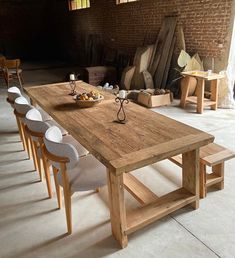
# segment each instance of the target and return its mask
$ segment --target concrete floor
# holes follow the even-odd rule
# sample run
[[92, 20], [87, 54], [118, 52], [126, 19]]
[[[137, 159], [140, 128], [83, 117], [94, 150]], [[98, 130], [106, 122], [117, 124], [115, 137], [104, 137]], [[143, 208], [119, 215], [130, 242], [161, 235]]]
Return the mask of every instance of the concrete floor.
[[[235, 170], [235, 159], [227, 162], [225, 170], [225, 189], [221, 191], [210, 191], [207, 198], [200, 201], [200, 208], [195, 211], [188, 206], [164, 218], [129, 236], [129, 246], [122, 250], [113, 238], [111, 232], [107, 199], [107, 189], [103, 188], [98, 195], [92, 192], [76, 193], [72, 201], [73, 227], [74, 231], [71, 236], [66, 236], [66, 226], [64, 210], [57, 210], [56, 198], [48, 199], [45, 182], [39, 182], [38, 174], [34, 171], [32, 161], [28, 160], [20, 142], [14, 117], [11, 108], [6, 102], [6, 87], [1, 84], [0, 97], [0, 221], [0, 258], [52, 257], [80, 258], [117, 257], [136, 258], [161, 257], [173, 258], [203, 257], [207, 258], [218, 257], [235, 257]], [[207, 110], [201, 115], [195, 113], [195, 109], [190, 107], [186, 110], [179, 109], [176, 100], [172, 106], [155, 109], [155, 111], [210, 133], [216, 137], [216, 142], [225, 146], [235, 151], [235, 110], [221, 110], [213, 111]], [[137, 176], [156, 193], [160, 196], [179, 187], [181, 183], [180, 169], [168, 161], [163, 161], [136, 171]], [[71, 69], [59, 68], [55, 69], [28, 70], [24, 74], [26, 86], [61, 81]], [[126, 194], [129, 209], [136, 205], [135, 199]]]

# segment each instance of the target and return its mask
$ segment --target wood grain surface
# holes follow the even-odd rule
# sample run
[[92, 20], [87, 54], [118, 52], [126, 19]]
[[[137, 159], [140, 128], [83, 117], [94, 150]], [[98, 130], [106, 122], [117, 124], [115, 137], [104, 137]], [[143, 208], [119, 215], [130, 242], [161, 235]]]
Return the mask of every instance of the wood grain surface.
[[[119, 106], [115, 101], [115, 96], [101, 90], [104, 99], [101, 103], [91, 108], [79, 108], [72, 97], [68, 95], [70, 88], [68, 83], [59, 83], [25, 88], [25, 91], [33, 101], [38, 104], [47, 112], [77, 140], [108, 168], [118, 174], [142, 167], [172, 156], [198, 148], [213, 141], [214, 137], [206, 133], [164, 116], [133, 103], [129, 103], [125, 108], [128, 122], [125, 124], [119, 124], [114, 122]], [[76, 90], [80, 93], [92, 90], [99, 91], [97, 88], [83, 82], [77, 82], [77, 86]]]

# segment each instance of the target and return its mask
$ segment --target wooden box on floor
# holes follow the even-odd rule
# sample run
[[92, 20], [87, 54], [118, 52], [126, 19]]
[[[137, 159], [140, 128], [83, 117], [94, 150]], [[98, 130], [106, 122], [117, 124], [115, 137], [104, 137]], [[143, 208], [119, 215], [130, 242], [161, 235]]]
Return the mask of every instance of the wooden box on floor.
[[84, 73], [84, 80], [90, 84], [94, 86], [103, 85], [107, 82], [111, 84], [115, 85], [117, 78], [117, 72], [115, 67], [101, 66], [97, 66], [93, 67], [86, 67]]
[[150, 108], [155, 107], [163, 106], [166, 105], [170, 105], [171, 101], [170, 93], [165, 94], [161, 95], [151, 95], [147, 93], [143, 92], [140, 92], [138, 95], [138, 103]]

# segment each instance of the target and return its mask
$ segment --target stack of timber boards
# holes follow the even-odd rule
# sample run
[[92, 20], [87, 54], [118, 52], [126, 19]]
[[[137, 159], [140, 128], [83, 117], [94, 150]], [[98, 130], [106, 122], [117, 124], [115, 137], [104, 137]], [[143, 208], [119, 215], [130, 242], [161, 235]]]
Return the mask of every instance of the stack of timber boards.
[[157, 39], [155, 43], [152, 57], [150, 62], [149, 69], [148, 69], [154, 79], [155, 88], [166, 88], [166, 84], [169, 71], [172, 57], [176, 41], [176, 37], [174, 36], [177, 22], [177, 17], [172, 16], [174, 17], [165, 17]]
[[149, 65], [152, 55], [154, 46], [152, 45], [148, 45], [150, 46], [143, 47], [139, 47], [137, 48], [133, 63], [133, 65], [135, 68], [131, 84], [132, 85], [132, 89], [143, 89], [143, 85], [145, 84], [143, 74], [144, 71], [148, 70]]

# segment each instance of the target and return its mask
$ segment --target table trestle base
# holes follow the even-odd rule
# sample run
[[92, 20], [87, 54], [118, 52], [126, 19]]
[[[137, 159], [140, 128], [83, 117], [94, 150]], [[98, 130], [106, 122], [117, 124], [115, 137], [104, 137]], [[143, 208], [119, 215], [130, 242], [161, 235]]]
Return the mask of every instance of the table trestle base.
[[125, 232], [126, 234], [130, 234], [143, 227], [181, 208], [187, 205], [196, 201], [197, 197], [185, 189], [181, 188], [177, 190], [169, 193], [159, 198], [154, 202], [145, 206], [136, 209], [132, 211], [127, 213], [126, 218], [127, 216], [127, 226]]
[[144, 205], [151, 203], [157, 200], [159, 197], [154, 193], [147, 187], [134, 176], [132, 174], [128, 173], [124, 174], [124, 186], [127, 191], [141, 204]]

